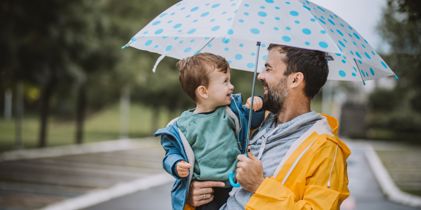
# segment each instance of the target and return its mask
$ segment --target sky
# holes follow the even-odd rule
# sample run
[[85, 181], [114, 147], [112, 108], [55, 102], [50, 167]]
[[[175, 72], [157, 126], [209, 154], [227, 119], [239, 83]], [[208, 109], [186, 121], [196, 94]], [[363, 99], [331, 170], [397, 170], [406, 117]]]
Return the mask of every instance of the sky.
[[320, 5], [330, 10], [335, 13], [347, 22], [357, 30], [369, 43], [374, 49], [379, 50], [383, 50], [388, 48], [384, 46], [383, 47], [381, 38], [378, 33], [376, 27], [381, 18], [383, 9], [386, 5], [387, 0], [309, 0], [312, 2]]

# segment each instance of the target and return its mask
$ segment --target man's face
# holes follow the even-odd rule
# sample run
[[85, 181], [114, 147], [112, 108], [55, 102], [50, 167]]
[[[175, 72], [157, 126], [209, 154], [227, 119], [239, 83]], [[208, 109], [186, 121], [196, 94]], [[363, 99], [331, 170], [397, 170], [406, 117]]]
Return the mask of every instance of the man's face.
[[265, 65], [265, 70], [258, 75], [258, 79], [263, 83], [264, 91], [264, 109], [276, 114], [280, 112], [284, 102], [288, 94], [287, 89], [287, 78], [284, 74], [287, 68], [287, 64], [283, 61], [286, 59], [286, 54], [279, 52], [279, 48], [274, 48], [269, 51], [268, 59]]

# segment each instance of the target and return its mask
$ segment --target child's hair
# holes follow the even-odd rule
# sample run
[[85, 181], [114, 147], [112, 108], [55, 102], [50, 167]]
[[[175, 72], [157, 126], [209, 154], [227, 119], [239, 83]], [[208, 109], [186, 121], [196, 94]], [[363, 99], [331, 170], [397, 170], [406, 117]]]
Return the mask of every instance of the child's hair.
[[196, 97], [195, 92], [196, 88], [202, 85], [206, 87], [209, 85], [209, 74], [215, 70], [225, 73], [227, 73], [229, 66], [228, 62], [222, 57], [214, 54], [208, 53], [200, 53], [193, 56], [185, 58], [177, 62], [177, 67], [179, 70], [179, 79], [182, 89], [196, 102]]

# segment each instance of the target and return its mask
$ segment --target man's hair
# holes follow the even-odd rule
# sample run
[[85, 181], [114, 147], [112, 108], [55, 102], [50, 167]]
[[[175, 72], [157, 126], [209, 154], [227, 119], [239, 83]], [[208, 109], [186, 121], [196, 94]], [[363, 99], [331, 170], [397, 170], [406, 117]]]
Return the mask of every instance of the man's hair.
[[228, 62], [224, 58], [220, 56], [209, 53], [200, 53], [193, 56], [185, 58], [177, 62], [177, 67], [179, 70], [179, 79], [182, 89], [196, 102], [196, 97], [195, 92], [196, 88], [202, 85], [208, 88], [209, 82], [209, 74], [215, 70], [225, 73], [227, 73], [229, 66]]
[[305, 85], [304, 91], [306, 96], [311, 99], [318, 93], [321, 88], [326, 82], [329, 71], [326, 57], [327, 55], [326, 53], [321, 51], [304, 49], [274, 44], [270, 44], [268, 48], [269, 51], [275, 48], [279, 50], [280, 53], [286, 53], [286, 60], [284, 60], [287, 65], [287, 70], [285, 71], [285, 75], [288, 75], [292, 73], [299, 72], [303, 73], [304, 77]]

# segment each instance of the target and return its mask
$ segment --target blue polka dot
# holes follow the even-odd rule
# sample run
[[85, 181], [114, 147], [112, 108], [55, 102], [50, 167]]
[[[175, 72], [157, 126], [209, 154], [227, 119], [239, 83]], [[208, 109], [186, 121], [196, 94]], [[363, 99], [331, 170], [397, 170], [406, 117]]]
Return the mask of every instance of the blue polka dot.
[[195, 33], [196, 29], [192, 29], [188, 31], [188, 34], [192, 34]]
[[211, 27], [213, 28], [210, 30], [215, 31], [219, 30], [220, 26], [213, 26], [215, 27]]
[[188, 47], [190, 48], [185, 48], [184, 51], [186, 53], [191, 52], [192, 48]]
[[212, 8], [216, 8], [220, 6], [220, 4], [218, 2], [217, 4], [213, 4], [212, 7]]
[[292, 16], [297, 16], [300, 14], [296, 11], [290, 11], [289, 15], [290, 14]]
[[322, 41], [320, 43], [319, 41], [319, 46], [323, 48], [328, 48], [328, 44], [326, 42]]
[[275, 20], [279, 21], [280, 19], [280, 17], [275, 17]]
[[259, 34], [260, 32], [260, 30], [256, 28], [252, 28], [251, 30], [250, 28], [250, 32], [254, 34]]
[[326, 31], [325, 30], [321, 30], [320, 33], [322, 34], [326, 34]]
[[346, 77], [346, 72], [344, 70], [340, 70], [339, 72], [339, 76], [343, 78]]
[[382, 66], [386, 69], [387, 69], [387, 66], [385, 62], [383, 61], [381, 61]]
[[235, 57], [236, 60], [240, 60], [244, 57], [240, 54], [236, 54]]
[[274, 27], [274, 30], [278, 31], [280, 29], [278, 27]]
[[255, 64], [253, 63], [248, 63], [247, 66], [250, 70], [251, 69], [255, 67]]
[[244, 46], [244, 44], [239, 44], [239, 47], [243, 48]]
[[356, 77], [356, 73], [353, 72], [352, 75], [354, 77]]
[[306, 35], [310, 35], [311, 34], [311, 30], [307, 28], [305, 28], [301, 31]]
[[157, 25], [160, 24], [161, 21], [155, 21], [151, 24], [153, 25]]
[[244, 20], [243, 19], [239, 19], [238, 22], [243, 23], [244, 23]]
[[233, 29], [229, 29], [227, 33], [227, 34], [231, 35], [235, 32], [234, 31]]
[[249, 16], [249, 13], [248, 12], [244, 12], [245, 17], [246, 16]]
[[224, 51], [229, 51], [229, 48], [224, 48]]
[[310, 46], [310, 42], [306, 41], [305, 44], [306, 46]]
[[264, 25], [265, 22], [263, 21], [259, 21], [260, 24]]
[[370, 72], [373, 77], [375, 74], [375, 73], [374, 69], [370, 67]]
[[287, 26], [285, 29], [287, 30], [291, 30], [291, 28]]
[[209, 15], [209, 12], [205, 12], [201, 14], [201, 17], [205, 17]]
[[267, 13], [262, 11], [258, 12], [258, 15], [262, 17], [266, 17], [267, 15]]
[[230, 41], [230, 39], [228, 38], [224, 38], [223, 41], [224, 44], [228, 44]]
[[168, 45], [165, 50], [168, 52], [172, 50], [173, 46], [172, 45]]
[[309, 11], [311, 11], [311, 8], [305, 5], [303, 7]]
[[160, 45], [155, 45], [154, 48], [158, 48], [159, 46]]
[[344, 59], [340, 61], [344, 64], [346, 64], [346, 60]]
[[334, 21], [329, 18], [328, 20], [330, 24], [335, 25], [336, 25]]
[[175, 30], [176, 29], [181, 27], [183, 25], [179, 23], [175, 25], [174, 26]]
[[200, 8], [196, 6], [196, 7], [193, 8], [192, 7], [191, 12], [194, 12], [198, 10]]
[[371, 59], [371, 56], [366, 52], [364, 53], [367, 58], [370, 59]]
[[145, 42], [145, 46], [148, 46], [152, 44], [152, 40], [149, 40]]
[[286, 42], [290, 42], [291, 41], [291, 37], [287, 36], [282, 36], [282, 40]]
[[298, 20], [293, 21], [297, 24], [300, 24], [300, 21]]
[[361, 60], [362, 58], [359, 52], [355, 52], [355, 53], [357, 56], [357, 58], [358, 56]]
[[344, 43], [343, 42], [339, 40], [338, 42], [341, 46], [345, 48], [346, 47]]
[[355, 38], [356, 37], [359, 41], [360, 40], [360, 36], [358, 34], [354, 32], [353, 34]]
[[344, 34], [342, 33], [343, 32], [339, 30], [339, 29], [335, 30], [338, 31], [336, 32], [342, 36], [344, 36]]
[[156, 36], [157, 35], [162, 33], [163, 31], [163, 29], [159, 29], [155, 31]]
[[274, 3], [274, 0], [266, 0], [267, 3]]

